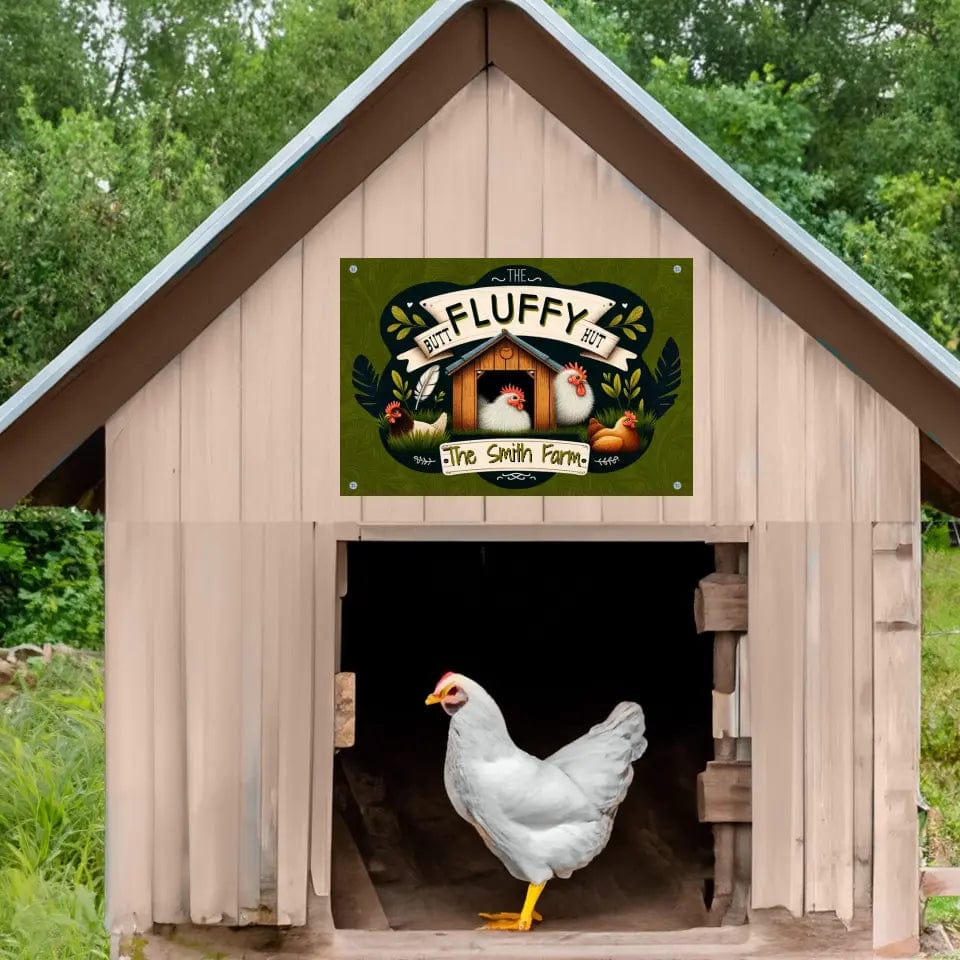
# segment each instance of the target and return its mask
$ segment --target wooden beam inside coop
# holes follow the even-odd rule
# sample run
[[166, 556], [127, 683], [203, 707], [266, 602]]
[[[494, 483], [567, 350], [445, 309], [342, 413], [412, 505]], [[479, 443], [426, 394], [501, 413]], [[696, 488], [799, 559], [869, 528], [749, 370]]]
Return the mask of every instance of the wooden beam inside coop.
[[709, 632], [746, 632], [748, 617], [747, 590], [747, 576], [738, 573], [717, 572], [709, 575], [701, 580], [695, 592], [694, 607], [695, 622], [698, 633]]
[[749, 823], [752, 819], [751, 792], [751, 765], [749, 761], [713, 761], [707, 763], [707, 769], [697, 776], [697, 797], [698, 817], [701, 822], [718, 823]]

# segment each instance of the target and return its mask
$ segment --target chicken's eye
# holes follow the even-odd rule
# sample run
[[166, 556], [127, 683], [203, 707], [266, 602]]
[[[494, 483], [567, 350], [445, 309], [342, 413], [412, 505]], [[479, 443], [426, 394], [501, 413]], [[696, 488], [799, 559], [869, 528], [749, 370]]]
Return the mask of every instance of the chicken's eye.
[[458, 686], [453, 686], [448, 690], [447, 695], [449, 696], [458, 694], [459, 690]]

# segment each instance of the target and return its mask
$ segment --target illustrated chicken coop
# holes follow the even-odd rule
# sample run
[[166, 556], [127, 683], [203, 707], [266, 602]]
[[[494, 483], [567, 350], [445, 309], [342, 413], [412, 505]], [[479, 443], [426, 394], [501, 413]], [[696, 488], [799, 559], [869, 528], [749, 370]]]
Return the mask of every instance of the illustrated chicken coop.
[[554, 378], [564, 367], [542, 352], [504, 331], [497, 336], [475, 348], [446, 369], [453, 382], [453, 428], [468, 431], [476, 430], [478, 425], [478, 399], [495, 402], [503, 389], [515, 383], [520, 386], [531, 409], [534, 429], [553, 430], [556, 425], [552, 388]]
[[[106, 514], [107, 925], [118, 936], [173, 923], [207, 928], [284, 927], [314, 936], [311, 956], [436, 956], [488, 950], [542, 956], [640, 956], [694, 941], [706, 955], [776, 953], [780, 935], [797, 951], [869, 949], [906, 956], [917, 948], [923, 891], [958, 891], [956, 874], [921, 861], [918, 820], [921, 502], [960, 514], [960, 363], [747, 183], [539, 0], [440, 0], [237, 193], [0, 410], [0, 503], [98, 503]], [[449, 718], [423, 701], [448, 670], [484, 684], [518, 746], [541, 758], [555, 754], [626, 701], [642, 705], [648, 742], [605, 847], [582, 871], [546, 883], [533, 932], [479, 930], [478, 912], [519, 910], [524, 889], [450, 805], [442, 772]], [[503, 395], [515, 428], [480, 430], [479, 408]], [[483, 310], [480, 293], [515, 291], [513, 325]]]

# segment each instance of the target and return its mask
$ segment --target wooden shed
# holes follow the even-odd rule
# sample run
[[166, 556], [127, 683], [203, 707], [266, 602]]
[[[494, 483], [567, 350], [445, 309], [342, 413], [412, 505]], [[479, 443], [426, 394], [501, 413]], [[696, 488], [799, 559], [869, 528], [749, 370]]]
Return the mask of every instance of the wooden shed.
[[[801, 932], [830, 930], [830, 950], [872, 944], [892, 956], [917, 948], [921, 874], [917, 816], [920, 671], [920, 499], [957, 510], [960, 481], [960, 363], [757, 192], [539, 0], [439, 0], [381, 58], [145, 278], [0, 409], [0, 502], [67, 499], [105, 477], [108, 926], [115, 932], [149, 931], [155, 923], [308, 925], [328, 932], [327, 956], [369, 955], [375, 948], [429, 956], [483, 947], [570, 956], [569, 930], [579, 931], [576, 956], [634, 956], [696, 939], [710, 955], [751, 953], [764, 919], [788, 912]], [[694, 494], [687, 496], [445, 496], [339, 496], [337, 343], [341, 257], [690, 257], [694, 272]], [[568, 728], [584, 730], [625, 691], [646, 705], [651, 742], [607, 852], [571, 880], [551, 883], [541, 902], [546, 922], [526, 939], [474, 932], [476, 909], [511, 909], [520, 891], [450, 811], [440, 783], [445, 725], [422, 705], [438, 676], [449, 668], [480, 674], [533, 750]], [[336, 675], [356, 674], [356, 746], [335, 752]], [[406, 609], [419, 596], [426, 614], [390, 631], [384, 617]], [[556, 636], [582, 645], [582, 661], [554, 656]]]
[[453, 428], [466, 431], [477, 430], [478, 397], [486, 393], [489, 401], [504, 387], [516, 382], [524, 391], [531, 410], [533, 429], [538, 430], [553, 430], [556, 426], [552, 389], [553, 378], [563, 367], [545, 354], [503, 330], [499, 335], [479, 345], [446, 369], [453, 379]]

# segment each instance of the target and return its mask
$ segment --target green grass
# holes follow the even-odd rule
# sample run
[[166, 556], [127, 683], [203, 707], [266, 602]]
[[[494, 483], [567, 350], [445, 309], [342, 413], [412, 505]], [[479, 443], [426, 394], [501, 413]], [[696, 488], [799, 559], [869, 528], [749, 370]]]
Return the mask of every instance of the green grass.
[[[927, 549], [923, 559], [923, 614], [921, 756], [921, 790], [931, 809], [926, 819], [923, 841], [925, 860], [931, 864], [960, 865], [960, 713], [960, 550]], [[927, 923], [942, 923], [953, 933], [960, 933], [960, 898], [934, 898], [927, 903], [926, 918]]]
[[48, 666], [31, 666], [30, 685], [21, 683], [20, 692], [0, 705], [0, 960], [91, 960], [108, 957], [108, 940], [103, 927], [104, 863], [104, 745], [102, 665], [96, 660], [55, 658]]

